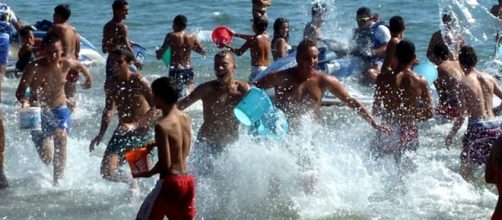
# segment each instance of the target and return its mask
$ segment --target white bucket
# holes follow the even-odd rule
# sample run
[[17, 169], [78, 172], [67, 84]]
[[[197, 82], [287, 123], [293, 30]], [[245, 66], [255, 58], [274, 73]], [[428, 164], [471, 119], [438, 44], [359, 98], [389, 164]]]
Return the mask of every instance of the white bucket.
[[41, 108], [39, 107], [30, 107], [26, 108], [23, 108], [19, 110], [19, 128], [25, 130], [41, 130]]

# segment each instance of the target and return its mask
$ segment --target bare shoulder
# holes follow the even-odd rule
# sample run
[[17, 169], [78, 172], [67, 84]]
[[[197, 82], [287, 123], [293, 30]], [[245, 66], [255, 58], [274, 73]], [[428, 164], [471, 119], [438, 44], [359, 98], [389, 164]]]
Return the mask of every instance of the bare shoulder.
[[249, 92], [250, 87], [248, 83], [246, 82], [240, 81], [236, 81], [237, 86], [237, 90], [243, 93], [243, 94], [247, 93], [248, 90]]

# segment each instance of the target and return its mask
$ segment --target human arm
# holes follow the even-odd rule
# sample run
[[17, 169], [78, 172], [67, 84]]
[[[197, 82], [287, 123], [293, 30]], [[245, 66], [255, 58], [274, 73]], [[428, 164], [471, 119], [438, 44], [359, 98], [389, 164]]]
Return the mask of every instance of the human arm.
[[205, 51], [203, 47], [194, 35], [193, 37], [194, 44], [193, 49], [194, 51], [202, 55], [205, 55]]
[[26, 90], [27, 90], [31, 83], [33, 79], [35, 72], [33, 68], [35, 66], [33, 63], [29, 63], [26, 67], [23, 72], [22, 76], [19, 82], [18, 86], [16, 90], [16, 99], [20, 102], [23, 107], [27, 104], [28, 104], [28, 100], [26, 100], [25, 95]]
[[133, 173], [133, 177], [135, 178], [140, 177], [150, 177], [158, 173], [161, 173], [163, 169], [161, 168], [166, 168], [170, 167], [171, 162], [170, 159], [169, 141], [167, 140], [168, 138], [163, 128], [159, 124], [155, 126], [155, 142], [157, 146], [158, 152], [158, 159], [157, 163], [153, 166], [153, 168], [147, 171], [138, 173]]
[[382, 87], [380, 81], [381, 74], [380, 73], [377, 77], [376, 82], [375, 81], [376, 87], [374, 93], [374, 99], [372, 107], [372, 114], [376, 116], [380, 115], [381, 113], [381, 106], [383, 102], [382, 92]]
[[[282, 76], [286, 75], [285, 72], [281, 71], [282, 72], [277, 72], [268, 74], [257, 81], [256, 81], [251, 84], [253, 84], [257, 87], [263, 89], [267, 89], [272, 88], [276, 86], [280, 85], [280, 83], [284, 81], [284, 77]], [[287, 71], [289, 70], [284, 70]]]
[[429, 119], [433, 117], [433, 112], [434, 112], [433, 108], [432, 99], [431, 93], [426, 80], [424, 78], [421, 83], [422, 90], [421, 99], [422, 104], [423, 102], [423, 106], [424, 107], [420, 108], [420, 116], [419, 120], [421, 120], [421, 121]]
[[445, 140], [445, 147], [449, 150], [451, 147], [453, 140], [453, 138], [462, 126], [464, 122], [465, 118], [465, 113], [466, 111], [464, 105], [465, 107], [465, 99], [461, 90], [458, 94], [459, 102], [459, 107], [460, 115], [459, 115], [453, 119], [453, 126], [451, 130], [448, 134]]
[[170, 47], [172, 43], [171, 44], [171, 39], [170, 34], [167, 34], [165, 37], [164, 41], [161, 47], [156, 51], [156, 55], [157, 59], [161, 59], [166, 50]]
[[496, 167], [500, 167], [500, 161], [499, 163], [501, 151], [500, 149], [502, 144], [500, 138], [497, 138], [491, 150], [488, 158], [486, 163], [485, 172], [485, 182], [487, 183], [496, 184], [495, 172], [496, 168]]
[[238, 56], [240, 56], [244, 53], [249, 49], [251, 45], [250, 40], [248, 40], [238, 49], [236, 49], [227, 44], [224, 43], [223, 46], [227, 48], [232, 52]]
[[241, 38], [247, 41], [253, 39], [254, 37], [254, 35], [243, 34], [234, 32], [232, 29], [231, 32], [234, 37]]
[[280, 38], [277, 42], [276, 49], [278, 58], [280, 58], [284, 57], [288, 55], [288, 45], [286, 41], [287, 40]]
[[90, 152], [93, 152], [95, 148], [95, 145], [99, 145], [102, 140], [105, 133], [108, 127], [111, 122], [114, 112], [114, 102], [109, 94], [109, 92], [105, 92], [106, 96], [105, 105], [102, 115], [100, 130], [98, 134], [91, 142], [89, 148]]
[[437, 32], [433, 34], [429, 42], [426, 55], [429, 60], [430, 61], [434, 63], [435, 63], [434, 54], [434, 48], [438, 43], [437, 34], [438, 34]]
[[187, 96], [177, 102], [177, 105], [180, 110], [183, 110], [191, 105], [197, 101], [203, 99], [204, 96], [208, 94], [208, 92], [206, 88], [207, 84], [202, 84], [197, 87]]
[[385, 54], [385, 58], [383, 63], [381, 67], [381, 71], [387, 71], [390, 67], [391, 69], [392, 60], [396, 59], [395, 58], [395, 51], [397, 43], [397, 39], [392, 39], [386, 48]]

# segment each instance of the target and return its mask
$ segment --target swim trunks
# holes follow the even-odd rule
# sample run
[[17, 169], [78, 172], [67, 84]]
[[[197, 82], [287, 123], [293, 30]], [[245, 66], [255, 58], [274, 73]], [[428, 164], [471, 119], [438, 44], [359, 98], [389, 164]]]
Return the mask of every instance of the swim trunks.
[[499, 212], [495, 211], [492, 215], [491, 220], [502, 220], [502, 212]]
[[140, 133], [133, 131], [128, 132], [124, 134], [119, 134], [121, 133], [117, 129], [109, 142], [105, 151], [105, 155], [116, 154], [122, 157], [125, 152], [135, 149], [140, 148], [144, 145], [154, 141], [154, 134], [151, 130], [145, 133]]
[[376, 149], [381, 153], [386, 154], [390, 154], [401, 155], [404, 151], [409, 150], [413, 151], [417, 149], [419, 144], [418, 135], [418, 126], [414, 125], [410, 125], [406, 126], [392, 126], [392, 132], [390, 135], [384, 132], [378, 132], [375, 142]]
[[170, 175], [162, 178], [158, 181], [155, 187], [149, 195], [145, 199], [137, 215], [136, 219], [143, 220], [152, 220], [157, 219], [162, 220], [165, 216], [169, 219], [193, 219], [196, 215], [195, 190], [195, 181], [193, 176], [189, 175]]
[[198, 138], [195, 143], [193, 148], [193, 152], [190, 158], [192, 165], [191, 167], [193, 168], [197, 176], [204, 176], [213, 173], [215, 160], [219, 158], [219, 157], [225, 149], [226, 145], [222, 144], [213, 143], [202, 138]]
[[475, 163], [479, 165], [485, 164], [494, 143], [501, 133], [500, 125], [500, 121], [494, 120], [489, 121], [483, 120], [469, 120], [467, 130], [462, 140], [463, 147], [462, 148], [461, 157], [462, 161], [471, 163]]
[[35, 130], [31, 131], [32, 139], [36, 146], [41, 146], [44, 139], [52, 135], [56, 129], [64, 129], [68, 132], [70, 129], [70, 119], [71, 113], [70, 109], [66, 106], [61, 106], [57, 108], [52, 110], [43, 110], [41, 116], [42, 130]]
[[265, 66], [251, 66], [251, 73], [249, 77], [248, 82], [252, 82], [259, 74], [260, 73], [266, 69], [268, 68]]
[[459, 108], [448, 105], [444, 106], [440, 106], [435, 110], [435, 114], [443, 118], [450, 119], [460, 116], [461, 113]]
[[67, 82], [74, 83], [78, 82], [79, 78], [80, 78], [79, 73], [78, 71], [74, 69], [70, 69], [68, 73], [67, 72], [67, 76], [66, 78]]
[[9, 39], [7, 38], [0, 38], [0, 65], [6, 65], [8, 61], [9, 47]]

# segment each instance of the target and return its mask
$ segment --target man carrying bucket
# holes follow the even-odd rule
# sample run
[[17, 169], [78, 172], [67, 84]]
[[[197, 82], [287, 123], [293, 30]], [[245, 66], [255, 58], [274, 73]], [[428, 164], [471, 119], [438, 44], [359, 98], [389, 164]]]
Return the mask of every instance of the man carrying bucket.
[[[42, 126], [42, 131], [37, 130], [31, 131], [32, 137], [40, 157], [45, 165], [50, 165], [53, 160], [54, 168], [54, 184], [58, 185], [63, 175], [66, 162], [66, 155], [67, 137], [70, 126], [70, 117], [71, 113], [67, 105], [67, 101], [64, 89], [66, 78], [72, 68], [83, 74], [86, 80], [82, 87], [88, 90], [91, 86], [91, 73], [77, 60], [62, 56], [63, 52], [62, 42], [57, 35], [49, 34], [44, 39], [42, 43], [42, 57], [29, 63], [25, 69], [16, 92], [16, 98], [22, 103], [22, 107], [35, 106], [39, 106], [42, 110], [41, 120]], [[25, 92], [28, 87], [31, 91], [29, 99], [25, 99]], [[54, 137], [54, 147], [50, 146], [50, 141]]]
[[319, 52], [315, 42], [311, 40], [305, 39], [298, 45], [296, 59], [298, 66], [275, 73], [267, 75], [254, 83], [260, 88], [266, 89], [271, 88], [275, 88], [275, 103], [287, 116], [290, 123], [290, 127], [297, 128], [301, 121], [301, 116], [312, 111], [317, 119], [320, 114], [320, 109], [322, 98], [325, 92], [328, 91], [355, 110], [376, 129], [380, 131], [390, 131], [388, 127], [378, 124], [373, 117], [359, 101], [349, 94], [341, 82], [334, 77], [321, 72], [316, 69], [318, 62], [318, 56]]
[[235, 80], [234, 75], [236, 70], [236, 66], [233, 53], [229, 51], [219, 51], [214, 58], [214, 68], [216, 79], [202, 84], [195, 88], [193, 92], [178, 102], [178, 107], [183, 110], [199, 100], [202, 100], [204, 121], [198, 132], [197, 139], [194, 148], [194, 159], [195, 167], [199, 175], [209, 174], [212, 170], [211, 163], [208, 158], [215, 158], [224, 150], [226, 146], [235, 142], [239, 138], [238, 131], [239, 123], [233, 113], [234, 108], [249, 90], [249, 86], [247, 83]]
[[148, 81], [140, 74], [133, 74], [129, 68], [132, 63], [135, 59], [131, 51], [125, 48], [113, 50], [111, 54], [111, 58], [113, 74], [105, 83], [105, 89], [106, 99], [101, 122], [99, 133], [91, 142], [89, 147], [91, 152], [94, 151], [95, 145], [99, 145], [102, 140], [111, 121], [115, 110], [116, 110], [119, 118], [119, 124], [107, 146], [102, 160], [101, 169], [101, 173], [104, 179], [116, 182], [121, 182], [129, 184], [132, 194], [138, 192], [136, 181], [133, 181], [132, 176], [120, 170], [120, 166], [124, 160], [124, 153], [147, 144], [153, 140], [154, 136], [148, 125], [143, 125], [148, 117], [154, 113], [152, 96], [150, 87]]
[[172, 28], [173, 28], [173, 32], [168, 33], [165, 38], [162, 47], [156, 51], [157, 59], [162, 59], [169, 47], [171, 50], [170, 63], [165, 63], [169, 69], [169, 78], [173, 79], [176, 83], [178, 91], [183, 95], [182, 91], [184, 91], [187, 86], [189, 91], [193, 90], [194, 84], [194, 74], [191, 59], [191, 52], [192, 50], [204, 56], [205, 52], [202, 46], [198, 41], [195, 35], [185, 31], [188, 20], [184, 15], [178, 15], [174, 18]]

